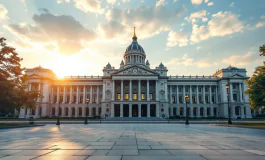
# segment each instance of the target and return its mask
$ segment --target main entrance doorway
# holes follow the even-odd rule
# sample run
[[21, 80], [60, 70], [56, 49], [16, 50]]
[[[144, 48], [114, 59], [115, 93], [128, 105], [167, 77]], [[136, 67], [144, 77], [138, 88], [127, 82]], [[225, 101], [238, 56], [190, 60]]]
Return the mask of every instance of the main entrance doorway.
[[129, 105], [128, 104], [124, 104], [123, 107], [123, 117], [129, 117]]
[[156, 105], [155, 104], [151, 104], [150, 107], [150, 117], [156, 117]]
[[118, 104], [114, 104], [114, 116], [116, 117], [120, 117], [120, 105]]
[[134, 105], [133, 103], [132, 108], [132, 117], [138, 117], [138, 105]]
[[142, 104], [141, 107], [141, 116], [143, 117], [147, 117], [147, 105], [146, 104]]

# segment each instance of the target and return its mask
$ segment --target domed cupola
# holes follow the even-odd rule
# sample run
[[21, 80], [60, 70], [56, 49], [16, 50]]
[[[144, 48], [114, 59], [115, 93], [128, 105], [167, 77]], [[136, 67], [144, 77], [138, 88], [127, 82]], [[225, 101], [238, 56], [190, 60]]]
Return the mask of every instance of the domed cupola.
[[139, 45], [137, 41], [137, 37], [135, 31], [135, 26], [134, 28], [134, 35], [132, 39], [133, 40], [131, 44], [127, 47], [124, 55], [124, 59], [125, 65], [132, 64], [138, 64], [145, 65], [145, 61], [146, 55], [144, 51], [144, 50], [141, 45]]

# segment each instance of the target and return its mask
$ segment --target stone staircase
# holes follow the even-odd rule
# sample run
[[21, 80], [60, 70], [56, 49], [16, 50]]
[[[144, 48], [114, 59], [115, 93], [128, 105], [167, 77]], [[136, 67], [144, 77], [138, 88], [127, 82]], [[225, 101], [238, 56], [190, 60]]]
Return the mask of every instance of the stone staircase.
[[109, 117], [109, 118], [102, 120], [105, 121], [168, 121], [165, 119], [163, 119], [159, 117]]

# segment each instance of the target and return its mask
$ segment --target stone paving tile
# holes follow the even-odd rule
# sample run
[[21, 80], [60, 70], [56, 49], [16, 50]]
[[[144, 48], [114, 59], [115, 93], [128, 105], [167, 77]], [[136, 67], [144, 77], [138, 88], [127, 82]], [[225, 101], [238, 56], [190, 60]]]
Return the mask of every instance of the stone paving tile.
[[203, 155], [201, 156], [207, 155], [212, 156], [210, 155], [215, 156], [220, 156], [225, 154], [219, 152], [215, 150], [169, 150], [167, 151], [173, 155], [178, 156], [196, 156], [196, 155], [198, 156]]
[[1, 160], [27, 160], [35, 158], [37, 156], [8, 156], [1, 158]]
[[104, 149], [108, 150], [112, 149], [112, 146], [89, 146], [84, 149], [93, 149], [91, 150], [99, 149], [104, 150]]
[[75, 153], [74, 152], [74, 156], [88, 156], [93, 154], [96, 150], [80, 150]]
[[19, 152], [14, 154], [13, 156], [38, 156], [47, 154], [56, 151], [54, 150], [25, 150], [21, 152]]
[[265, 156], [265, 151], [255, 150], [244, 150], [247, 152], [253, 153], [258, 155]]
[[138, 149], [149, 149], [147, 150], [151, 149], [151, 147], [146, 145], [142, 146], [138, 145]]
[[137, 149], [137, 148], [136, 144], [135, 146], [114, 146], [113, 145], [112, 150], [124, 150]]
[[264, 156], [206, 156], [204, 157], [208, 160], [264, 160]]
[[139, 155], [138, 152], [138, 150], [110, 150], [108, 154], [108, 156], [125, 156], [123, 155], [132, 156]]
[[34, 160], [84, 160], [89, 156], [42, 156], [40, 157], [34, 158]]
[[97, 150], [91, 155], [94, 156], [106, 156], [109, 152], [111, 150]]
[[158, 142], [137, 142], [137, 145], [141, 145], [142, 146], [147, 145], [148, 146], [152, 145], [153, 146], [158, 145], [162, 145]]
[[172, 156], [168, 151], [164, 150], [139, 150], [139, 155], [142, 156]]
[[198, 156], [124, 156], [123, 155], [122, 160], [206, 160], [205, 158]]
[[222, 153], [229, 156], [247, 156], [258, 155], [253, 153], [252, 153], [241, 150], [218, 150], [218, 152]]
[[49, 156], [72, 156], [79, 151], [81, 150], [56, 150], [54, 151], [45, 155]]
[[121, 160], [121, 156], [90, 156], [85, 160]]
[[54, 146], [48, 149], [84, 149], [88, 146], [71, 146], [67, 145], [69, 146]]

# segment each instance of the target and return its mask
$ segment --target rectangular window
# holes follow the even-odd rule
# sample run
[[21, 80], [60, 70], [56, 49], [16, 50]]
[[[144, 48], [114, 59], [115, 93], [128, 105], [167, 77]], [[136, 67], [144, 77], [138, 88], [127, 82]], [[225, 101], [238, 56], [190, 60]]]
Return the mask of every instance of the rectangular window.
[[201, 91], [202, 93], [202, 88], [201, 87], [198, 88], [200, 93]]
[[185, 92], [189, 92], [189, 88], [187, 87], [185, 87]]
[[127, 93], [125, 93], [124, 99], [127, 100], [129, 99], [129, 94]]
[[206, 103], [209, 103], [209, 100], [207, 95], [206, 94], [205, 99]]
[[236, 89], [236, 84], [233, 84], [232, 87], [234, 89]]
[[117, 100], [120, 100], [121, 98], [121, 94], [119, 93], [117, 93]]
[[133, 95], [133, 100], [137, 100], [137, 94], [135, 92]]
[[193, 95], [192, 98], [192, 102], [195, 103], [195, 95]]
[[195, 92], [195, 88], [192, 88], [192, 92]]
[[179, 97], [179, 103], [183, 103], [183, 99], [181, 94]]
[[153, 94], [151, 93], [149, 94], [150, 100], [153, 100]]
[[202, 100], [202, 96], [200, 94], [199, 96], [199, 103], [203, 103]]
[[237, 101], [237, 94], [233, 94], [233, 100], [236, 101]]
[[182, 88], [180, 86], [178, 89], [179, 92], [182, 92]]
[[172, 96], [172, 103], [176, 103], [175, 98], [175, 96]]
[[208, 92], [208, 87], [205, 87], [205, 92]]
[[142, 93], [141, 95], [141, 99], [144, 100], [145, 100], [145, 94]]

